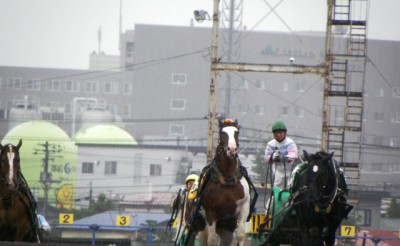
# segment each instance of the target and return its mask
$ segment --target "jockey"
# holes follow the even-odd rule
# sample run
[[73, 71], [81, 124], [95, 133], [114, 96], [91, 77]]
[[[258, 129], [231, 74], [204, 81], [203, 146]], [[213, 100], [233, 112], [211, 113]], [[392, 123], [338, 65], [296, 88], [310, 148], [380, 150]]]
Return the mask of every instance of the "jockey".
[[268, 142], [265, 150], [264, 161], [267, 164], [273, 165], [273, 172], [275, 173], [274, 182], [274, 186], [275, 186], [281, 189], [285, 189], [288, 188], [288, 182], [293, 163], [298, 159], [298, 152], [297, 147], [294, 141], [290, 138], [286, 136], [287, 128], [283, 121], [278, 120], [273, 124], [272, 129], [274, 139]]
[[191, 174], [186, 177], [185, 183], [185, 187], [180, 188], [177, 194], [172, 203], [172, 207], [173, 211], [169, 224], [171, 227], [175, 220], [177, 221], [177, 231], [175, 237], [175, 243], [185, 239], [181, 236], [186, 233], [187, 227], [188, 226], [191, 213], [191, 209], [188, 209], [188, 204], [193, 204], [197, 194], [199, 176], [195, 174]]

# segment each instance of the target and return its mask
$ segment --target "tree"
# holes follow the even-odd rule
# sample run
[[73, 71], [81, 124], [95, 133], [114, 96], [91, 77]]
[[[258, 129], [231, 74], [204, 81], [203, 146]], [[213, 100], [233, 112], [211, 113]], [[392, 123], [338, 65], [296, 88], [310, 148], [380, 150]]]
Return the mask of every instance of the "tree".
[[260, 183], [264, 183], [267, 181], [266, 177], [267, 173], [267, 167], [264, 161], [265, 146], [263, 146], [259, 148], [259, 149], [255, 159], [252, 161], [255, 165], [251, 167], [252, 172], [253, 172], [256, 174], [255, 181]]
[[78, 210], [74, 212], [75, 216], [76, 219], [80, 219], [83, 218], [99, 213], [106, 211], [113, 210], [117, 207], [116, 206], [113, 200], [107, 198], [105, 194], [102, 193], [98, 195], [97, 200], [98, 201], [93, 201], [91, 207], [86, 209], [85, 208]]
[[389, 218], [400, 218], [400, 204], [397, 199], [393, 198], [392, 198], [389, 206], [386, 210], [386, 216]]

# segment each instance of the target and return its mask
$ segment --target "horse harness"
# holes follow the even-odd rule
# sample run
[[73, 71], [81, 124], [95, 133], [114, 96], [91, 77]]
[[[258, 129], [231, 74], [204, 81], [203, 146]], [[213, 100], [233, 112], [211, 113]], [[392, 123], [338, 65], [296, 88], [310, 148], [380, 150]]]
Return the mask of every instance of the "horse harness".
[[[17, 175], [15, 185], [10, 193], [4, 196], [1, 193], [0, 198], [0, 203], [7, 209], [11, 208], [13, 204], [13, 197], [18, 198], [21, 203], [28, 208], [28, 217], [31, 223], [34, 232], [38, 229], [37, 216], [37, 204], [32, 193], [31, 192], [28, 186], [28, 184], [25, 178], [19, 169], [16, 174]], [[7, 186], [9, 186], [9, 177], [8, 177], [0, 173], [0, 183], [4, 183]], [[0, 150], [1, 157], [5, 148], [8, 149], [7, 153], [10, 154], [14, 147], [13, 145], [9, 144]], [[27, 202], [21, 197], [21, 193], [25, 194], [28, 198], [29, 201]], [[0, 168], [3, 163], [1, 158], [0, 163]], [[10, 163], [10, 166], [14, 164]]]
[[[342, 190], [339, 186], [339, 175], [336, 167], [332, 160], [330, 160], [330, 162], [333, 167], [335, 178], [335, 185], [334, 189], [328, 197], [323, 197], [325, 198], [329, 198], [329, 201], [325, 204], [327, 205], [322, 207], [318, 204], [314, 204], [314, 211], [317, 213], [325, 214], [329, 214], [331, 212], [333, 203], [338, 196], [342, 196], [345, 195], [346, 191]], [[299, 203], [305, 202], [305, 199], [299, 201], [295, 203], [294, 203], [299, 196], [303, 195], [307, 195], [309, 188], [306, 184], [295, 191], [291, 193], [290, 197], [289, 198], [289, 203], [293, 203], [296, 205], [301, 204]], [[304, 173], [307, 169], [308, 162], [304, 162], [297, 165], [303, 165], [302, 167], [298, 168], [297, 169], [295, 173], [293, 174], [293, 178], [295, 178], [292, 184], [293, 184], [297, 181], [296, 178], [299, 178], [299, 176], [304, 174]]]

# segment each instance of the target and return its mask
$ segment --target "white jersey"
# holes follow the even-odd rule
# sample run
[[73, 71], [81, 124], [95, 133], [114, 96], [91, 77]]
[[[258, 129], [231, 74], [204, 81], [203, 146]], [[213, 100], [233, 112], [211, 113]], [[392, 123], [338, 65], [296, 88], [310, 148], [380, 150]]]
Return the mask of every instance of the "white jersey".
[[265, 150], [264, 161], [269, 165], [271, 159], [274, 152], [280, 152], [280, 162], [274, 162], [273, 168], [274, 178], [274, 186], [281, 188], [279, 189], [287, 188], [290, 181], [290, 174], [292, 165], [298, 158], [298, 152], [297, 147], [295, 143], [291, 138], [286, 137], [282, 142], [278, 142], [278, 141], [274, 139], [268, 142]]
[[293, 163], [298, 157], [298, 152], [297, 147], [295, 143], [291, 138], [287, 137], [285, 137], [285, 139], [281, 142], [279, 142], [275, 139], [272, 140], [268, 142], [265, 151], [264, 162], [269, 163], [273, 153], [277, 151], [279, 151], [281, 159], [280, 162], [283, 162], [283, 157], [287, 157], [288, 158], [287, 163]]

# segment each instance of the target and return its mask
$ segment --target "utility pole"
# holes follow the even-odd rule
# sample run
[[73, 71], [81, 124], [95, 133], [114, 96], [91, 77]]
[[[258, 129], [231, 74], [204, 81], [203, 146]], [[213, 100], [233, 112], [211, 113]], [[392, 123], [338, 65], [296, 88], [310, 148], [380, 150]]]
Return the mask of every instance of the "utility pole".
[[52, 173], [48, 171], [49, 163], [50, 160], [54, 161], [55, 158], [61, 156], [55, 156], [55, 153], [57, 153], [61, 152], [61, 145], [49, 144], [47, 140], [44, 144], [37, 144], [43, 148], [39, 149], [34, 149], [34, 154], [42, 153], [44, 154], [43, 163], [44, 167], [43, 172], [40, 173], [40, 181], [42, 182], [44, 190], [44, 204], [43, 213], [45, 217], [47, 216], [48, 204], [48, 194], [52, 183], [59, 183], [59, 181], [53, 181], [52, 177]]
[[213, 23], [212, 28], [211, 55], [211, 79], [209, 89], [209, 111], [208, 136], [207, 161], [207, 163], [210, 163], [213, 157], [214, 145], [214, 131], [216, 116], [216, 106], [217, 102], [216, 93], [216, 88], [217, 70], [213, 68], [218, 64], [218, 43], [219, 21], [219, 0], [214, 0], [214, 3], [212, 19]]

